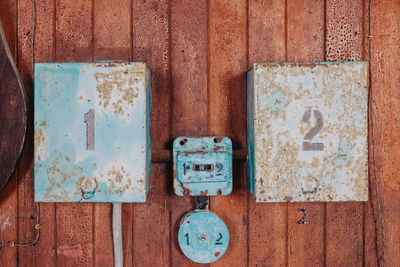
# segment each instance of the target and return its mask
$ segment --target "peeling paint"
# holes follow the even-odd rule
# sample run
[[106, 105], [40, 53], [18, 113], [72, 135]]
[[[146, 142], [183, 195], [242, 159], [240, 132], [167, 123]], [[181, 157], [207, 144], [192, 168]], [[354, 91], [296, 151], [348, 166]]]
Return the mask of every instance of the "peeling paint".
[[255, 64], [248, 75], [248, 101], [249, 189], [253, 194], [257, 202], [316, 201], [364, 201], [368, 200], [367, 134], [367, 62], [323, 62], [306, 64], [284, 63], [273, 63]]

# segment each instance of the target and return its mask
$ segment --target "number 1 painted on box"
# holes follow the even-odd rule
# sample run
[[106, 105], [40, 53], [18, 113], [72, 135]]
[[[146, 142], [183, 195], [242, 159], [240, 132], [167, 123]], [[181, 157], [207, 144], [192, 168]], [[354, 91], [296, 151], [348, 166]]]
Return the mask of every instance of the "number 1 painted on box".
[[90, 109], [84, 116], [84, 121], [86, 124], [86, 150], [95, 150], [94, 136], [94, 132], [95, 128], [94, 126], [95, 116], [94, 109]]

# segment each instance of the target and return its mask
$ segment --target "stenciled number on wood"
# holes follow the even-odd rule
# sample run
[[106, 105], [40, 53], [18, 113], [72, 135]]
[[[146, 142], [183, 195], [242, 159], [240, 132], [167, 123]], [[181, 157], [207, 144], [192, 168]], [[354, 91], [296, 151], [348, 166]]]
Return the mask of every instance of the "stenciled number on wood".
[[[322, 143], [313, 143], [311, 142], [312, 140], [323, 127], [323, 116], [321, 112], [317, 110], [314, 110], [313, 114], [316, 119], [316, 125], [304, 136], [304, 140], [302, 146], [302, 150], [305, 151], [323, 151], [324, 149], [324, 144]], [[307, 110], [303, 115], [303, 116], [302, 120], [307, 123], [308, 123], [311, 117], [311, 110]]]
[[95, 117], [94, 109], [90, 109], [84, 116], [84, 121], [86, 124], [86, 149], [89, 150], [95, 150], [94, 135], [95, 125], [94, 127]]

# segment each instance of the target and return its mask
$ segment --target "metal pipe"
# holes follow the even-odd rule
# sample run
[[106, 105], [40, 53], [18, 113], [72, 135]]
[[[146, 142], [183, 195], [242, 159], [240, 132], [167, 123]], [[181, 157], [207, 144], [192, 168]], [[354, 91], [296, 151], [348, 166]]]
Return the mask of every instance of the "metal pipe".
[[[172, 151], [167, 149], [153, 149], [151, 152], [151, 159], [152, 163], [164, 163], [171, 162], [172, 160]], [[245, 149], [234, 149], [233, 152], [233, 160], [242, 162], [246, 161], [247, 157], [247, 150]]]

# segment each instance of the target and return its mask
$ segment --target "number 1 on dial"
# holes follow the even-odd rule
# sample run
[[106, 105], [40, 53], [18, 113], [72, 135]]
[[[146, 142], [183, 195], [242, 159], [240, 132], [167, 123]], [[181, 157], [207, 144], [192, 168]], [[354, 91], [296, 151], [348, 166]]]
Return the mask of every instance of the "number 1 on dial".
[[84, 116], [84, 121], [86, 124], [86, 149], [89, 150], [95, 150], [94, 135], [94, 126], [95, 116], [94, 109], [90, 109]]

